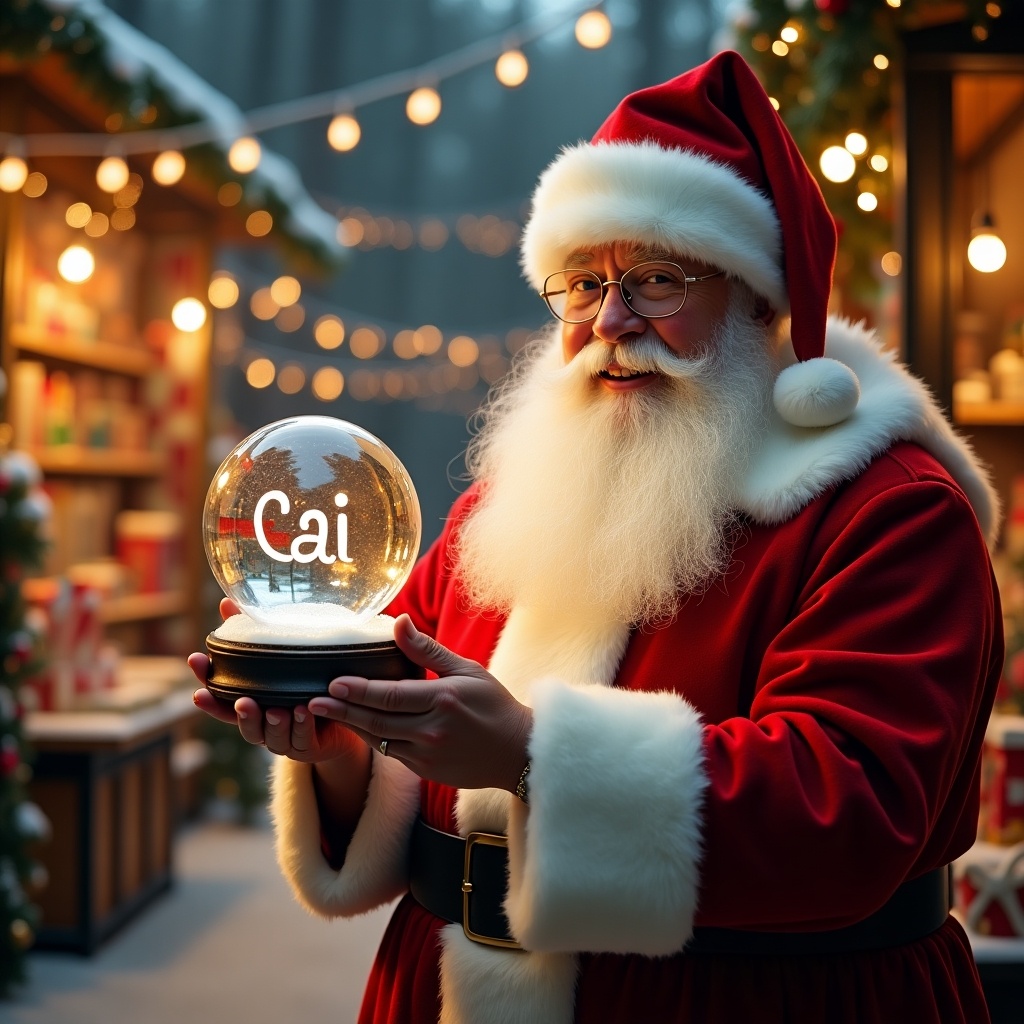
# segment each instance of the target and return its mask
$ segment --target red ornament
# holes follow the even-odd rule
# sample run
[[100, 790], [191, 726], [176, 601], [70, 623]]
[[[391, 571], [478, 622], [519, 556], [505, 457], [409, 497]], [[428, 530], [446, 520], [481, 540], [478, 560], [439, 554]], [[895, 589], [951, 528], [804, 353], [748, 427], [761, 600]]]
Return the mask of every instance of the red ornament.
[[845, 14], [849, 7], [849, 0], [815, 0], [815, 6], [823, 12], [836, 16]]

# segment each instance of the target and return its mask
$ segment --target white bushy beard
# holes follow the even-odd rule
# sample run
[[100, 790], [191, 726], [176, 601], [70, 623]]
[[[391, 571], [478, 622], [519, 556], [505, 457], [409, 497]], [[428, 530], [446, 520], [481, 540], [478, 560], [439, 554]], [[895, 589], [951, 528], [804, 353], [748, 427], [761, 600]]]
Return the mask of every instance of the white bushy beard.
[[[767, 420], [775, 369], [768, 331], [750, 316], [750, 296], [744, 291], [735, 297], [726, 319], [699, 357], [686, 360], [674, 354], [652, 331], [636, 341], [612, 346], [595, 338], [565, 366], [557, 325], [483, 410], [483, 427], [470, 445], [467, 462], [474, 479], [483, 484], [482, 497], [459, 531], [456, 572], [474, 605], [507, 614], [514, 607], [591, 609], [609, 620], [645, 625], [672, 617], [682, 596], [701, 592], [723, 575], [729, 565], [738, 520], [733, 506], [738, 484], [760, 447]], [[595, 374], [613, 361], [627, 369], [657, 371], [663, 379], [639, 390], [610, 393]]]

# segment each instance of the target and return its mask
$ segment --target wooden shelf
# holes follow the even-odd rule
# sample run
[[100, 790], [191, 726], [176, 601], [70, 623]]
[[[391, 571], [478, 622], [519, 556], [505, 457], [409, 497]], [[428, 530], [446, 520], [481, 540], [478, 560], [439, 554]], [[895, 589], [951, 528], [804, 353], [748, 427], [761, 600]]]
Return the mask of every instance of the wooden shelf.
[[186, 606], [185, 595], [179, 591], [137, 594], [105, 600], [100, 609], [100, 617], [105, 624], [113, 624], [168, 617], [184, 613]]
[[1020, 426], [1024, 425], [1024, 402], [989, 401], [987, 402], [964, 402], [954, 403], [954, 423], [964, 425], [1007, 425]]
[[68, 363], [135, 377], [145, 377], [155, 369], [155, 361], [151, 353], [145, 348], [59, 335], [21, 325], [14, 325], [11, 330], [11, 344], [21, 353], [35, 355]]
[[29, 452], [37, 462], [44, 474], [125, 477], [139, 477], [160, 476], [166, 469], [166, 459], [163, 454], [146, 451], [131, 451], [111, 449], [94, 449], [71, 445], [49, 448], [33, 449]]

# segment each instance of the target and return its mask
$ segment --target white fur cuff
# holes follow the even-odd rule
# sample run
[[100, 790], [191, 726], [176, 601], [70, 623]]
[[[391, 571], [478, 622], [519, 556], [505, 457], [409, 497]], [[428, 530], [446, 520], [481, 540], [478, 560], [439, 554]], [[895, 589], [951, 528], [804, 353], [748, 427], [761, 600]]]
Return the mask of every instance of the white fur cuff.
[[707, 781], [703, 766], [703, 731], [697, 712], [678, 695], [618, 690], [599, 686], [571, 686], [556, 680], [542, 680], [534, 688], [534, 728], [530, 743], [530, 809], [513, 806], [510, 823], [510, 885], [505, 907], [513, 933], [527, 949], [549, 952], [587, 951], [668, 955], [680, 950], [691, 934], [699, 878], [700, 810]]
[[270, 810], [275, 829], [278, 863], [300, 902], [313, 913], [327, 917], [365, 913], [403, 893], [408, 884], [407, 857], [409, 836], [419, 808], [420, 779], [399, 761], [373, 754], [371, 778], [366, 803], [340, 871], [333, 870], [323, 857], [320, 841], [320, 824], [311, 766], [280, 756], [272, 766]]

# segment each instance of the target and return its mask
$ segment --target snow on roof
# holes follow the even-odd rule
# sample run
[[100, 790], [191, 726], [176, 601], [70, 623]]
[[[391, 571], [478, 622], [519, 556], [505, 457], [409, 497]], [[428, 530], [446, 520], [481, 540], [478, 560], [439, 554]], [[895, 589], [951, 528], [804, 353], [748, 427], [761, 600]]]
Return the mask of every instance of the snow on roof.
[[[106, 66], [111, 75], [127, 83], [148, 75], [174, 102], [177, 114], [186, 119], [191, 114], [210, 125], [215, 135], [214, 145], [226, 152], [237, 138], [247, 132], [245, 115], [232, 100], [217, 90], [171, 52], [117, 16], [99, 0], [42, 0], [43, 5], [57, 13], [71, 14], [87, 22], [103, 40]], [[320, 207], [305, 188], [298, 170], [290, 160], [264, 148], [260, 164], [249, 176], [253, 184], [274, 195], [288, 210], [283, 229], [297, 239], [306, 241], [325, 251], [329, 259], [338, 260], [345, 251], [337, 240], [337, 223], [334, 216]]]

